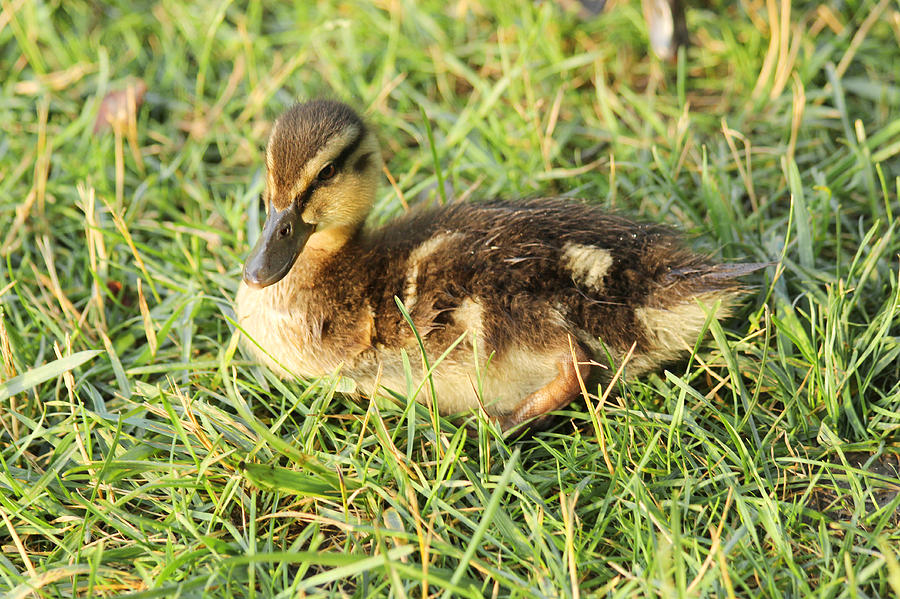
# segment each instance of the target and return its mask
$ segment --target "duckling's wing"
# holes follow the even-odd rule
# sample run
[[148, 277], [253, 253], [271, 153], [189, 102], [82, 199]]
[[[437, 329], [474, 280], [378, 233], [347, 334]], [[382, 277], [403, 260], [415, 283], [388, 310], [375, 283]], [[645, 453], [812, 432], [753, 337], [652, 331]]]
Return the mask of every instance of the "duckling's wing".
[[[393, 329], [402, 338], [407, 327], [396, 318], [395, 295], [407, 306], [415, 323], [428, 333], [453, 330], [451, 325], [475, 302], [481, 312], [484, 338], [496, 350], [514, 344], [541, 345], [545, 338], [583, 330], [586, 336], [622, 348], [647, 336], [636, 313], [644, 306], [660, 309], [685, 303], [702, 294], [719, 292], [731, 297], [741, 290], [735, 279], [759, 269], [763, 264], [711, 264], [706, 258], [686, 249], [675, 231], [659, 225], [638, 223], [591, 206], [563, 199], [540, 199], [515, 202], [460, 203], [437, 209], [418, 212], [374, 233], [368, 250], [386, 256], [377, 279], [384, 282], [378, 313], [384, 334]], [[370, 259], [359, 263], [373, 265]]]

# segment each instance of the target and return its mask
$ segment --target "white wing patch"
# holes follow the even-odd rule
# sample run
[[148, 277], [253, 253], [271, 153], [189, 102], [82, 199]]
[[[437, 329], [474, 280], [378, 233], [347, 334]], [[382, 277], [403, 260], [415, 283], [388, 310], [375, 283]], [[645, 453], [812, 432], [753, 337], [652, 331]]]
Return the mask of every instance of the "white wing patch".
[[612, 264], [613, 258], [609, 251], [595, 246], [570, 243], [563, 247], [563, 266], [571, 273], [573, 281], [596, 291], [601, 291], [604, 286], [604, 279]]
[[409, 311], [417, 300], [417, 281], [422, 261], [426, 259], [445, 245], [463, 236], [463, 234], [458, 232], [451, 233], [440, 233], [424, 242], [412, 250], [407, 260], [407, 270], [404, 289], [404, 305]]

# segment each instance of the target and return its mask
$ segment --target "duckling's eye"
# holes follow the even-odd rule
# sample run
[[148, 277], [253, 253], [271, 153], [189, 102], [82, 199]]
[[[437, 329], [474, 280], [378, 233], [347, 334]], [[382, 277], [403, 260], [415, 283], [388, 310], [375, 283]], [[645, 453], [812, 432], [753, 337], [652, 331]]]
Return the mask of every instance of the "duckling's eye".
[[278, 230], [278, 234], [279, 238], [284, 238], [290, 235], [292, 231], [292, 227], [290, 223], [286, 223]]
[[324, 166], [320, 172], [317, 177], [320, 181], [324, 181], [332, 178], [336, 173], [336, 168], [333, 163], [329, 163]]

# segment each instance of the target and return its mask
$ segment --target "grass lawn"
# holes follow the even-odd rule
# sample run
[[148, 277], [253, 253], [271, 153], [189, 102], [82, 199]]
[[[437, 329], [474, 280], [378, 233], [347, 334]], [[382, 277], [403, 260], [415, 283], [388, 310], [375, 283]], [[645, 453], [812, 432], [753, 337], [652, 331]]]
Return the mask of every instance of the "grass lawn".
[[[650, 55], [639, 1], [615, 2], [603, 15], [583, 18], [553, 2], [491, 0], [261, 3], [111, 2], [1, 0], [0, 16], [0, 597], [661, 597], [888, 597], [900, 594], [900, 3], [894, 0], [824, 3], [751, 0], [701, 3], [687, 12], [692, 45], [672, 64]], [[596, 390], [560, 413], [552, 429], [520, 441], [505, 440], [478, 414], [436, 423], [411, 399], [421, 381], [411, 380], [407, 397], [356, 401], [342, 394], [343, 380], [282, 381], [250, 361], [238, 344], [232, 305], [243, 259], [260, 228], [264, 144], [274, 116], [299, 98], [344, 98], [363, 110], [382, 135], [387, 172], [372, 220], [379, 223], [438, 197], [511, 198], [549, 194], [574, 196], [686, 231], [693, 247], [723, 259], [774, 262], [749, 280], [746, 300], [731, 320], [715, 324], [690, 359], [628, 385]]]

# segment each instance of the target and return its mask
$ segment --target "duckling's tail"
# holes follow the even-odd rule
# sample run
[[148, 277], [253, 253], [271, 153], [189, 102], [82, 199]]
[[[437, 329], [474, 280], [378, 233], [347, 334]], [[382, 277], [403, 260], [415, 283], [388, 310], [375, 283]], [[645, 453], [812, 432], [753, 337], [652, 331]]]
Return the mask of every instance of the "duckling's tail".
[[721, 300], [726, 307], [748, 290], [748, 286], [737, 280], [773, 264], [768, 262], [762, 263], [734, 263], [712, 264], [702, 262], [690, 264], [679, 266], [668, 271], [660, 281], [660, 286], [649, 295], [646, 303], [647, 307], [667, 309], [685, 303], [694, 304], [697, 299], [708, 302]]
[[756, 263], [727, 263], [695, 265], [673, 269], [669, 272], [669, 276], [678, 278], [689, 277], [699, 277], [708, 278], [712, 280], [723, 279], [733, 279], [745, 276], [768, 266], [774, 265], [774, 262], [758, 262]]
[[755, 263], [726, 263], [696, 266], [674, 269], [668, 273], [667, 277], [671, 283], [690, 281], [690, 287], [696, 293], [734, 288], [741, 288], [736, 280], [769, 266], [774, 266], [775, 262], [759, 262]]

